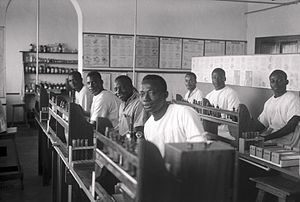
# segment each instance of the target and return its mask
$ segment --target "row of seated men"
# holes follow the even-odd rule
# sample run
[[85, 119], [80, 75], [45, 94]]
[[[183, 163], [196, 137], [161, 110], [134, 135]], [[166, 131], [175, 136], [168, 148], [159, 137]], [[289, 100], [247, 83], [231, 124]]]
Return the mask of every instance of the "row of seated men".
[[[141, 88], [139, 92], [133, 87], [131, 79], [123, 74], [115, 79], [114, 89], [115, 94], [103, 88], [103, 81], [100, 74], [95, 71], [87, 73], [86, 86], [83, 84], [80, 72], [72, 72], [69, 76], [69, 84], [76, 92], [76, 103], [80, 104], [89, 116], [91, 124], [95, 124], [97, 117], [104, 117], [109, 119], [114, 127], [119, 130], [120, 135], [126, 134], [130, 129], [131, 124], [134, 130], [143, 132], [144, 138], [154, 143], [159, 149], [163, 157], [164, 155], [164, 144], [172, 142], [203, 142], [209, 139], [208, 133], [204, 129], [203, 125], [196, 111], [191, 107], [167, 102], [168, 93], [166, 80], [158, 75], [147, 75], [143, 78]], [[300, 119], [300, 98], [292, 92], [287, 92], [287, 86], [289, 82], [286, 73], [281, 70], [274, 70], [269, 76], [270, 86], [274, 95], [265, 102], [263, 110], [258, 119], [254, 121], [253, 130], [259, 131], [261, 136], [267, 141], [271, 141], [295, 147], [300, 147], [300, 127], [299, 123]], [[226, 80], [225, 70], [217, 68], [212, 71], [211, 77], [214, 90], [205, 96], [212, 106], [222, 109], [229, 110], [238, 109], [240, 102], [237, 93], [231, 88], [225, 84]], [[190, 102], [203, 100], [204, 96], [200, 89], [196, 88], [196, 75], [188, 72], [185, 76], [185, 83], [188, 91], [184, 97], [184, 99]], [[219, 131], [229, 132], [223, 126], [219, 126]]]

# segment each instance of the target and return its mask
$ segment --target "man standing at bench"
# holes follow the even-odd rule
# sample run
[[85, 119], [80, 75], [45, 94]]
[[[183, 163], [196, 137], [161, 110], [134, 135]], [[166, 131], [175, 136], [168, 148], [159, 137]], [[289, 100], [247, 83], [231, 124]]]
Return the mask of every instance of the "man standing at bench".
[[92, 98], [92, 94], [91, 94], [86, 86], [85, 87], [82, 81], [82, 77], [81, 75], [78, 71], [74, 71], [69, 74], [69, 76], [68, 81], [70, 86], [74, 91], [75, 89], [75, 103], [80, 105], [84, 111], [88, 112], [89, 113], [91, 108]]

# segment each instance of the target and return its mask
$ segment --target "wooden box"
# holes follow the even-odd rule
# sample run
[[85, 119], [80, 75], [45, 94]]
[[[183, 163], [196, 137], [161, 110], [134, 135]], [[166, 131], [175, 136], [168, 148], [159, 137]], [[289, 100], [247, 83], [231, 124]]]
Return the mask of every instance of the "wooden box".
[[217, 202], [228, 201], [232, 201], [233, 185], [233, 178], [235, 154], [235, 149], [228, 144], [221, 142], [214, 142], [210, 144], [200, 143], [172, 143], [166, 144], [165, 151], [165, 162], [170, 165], [170, 171], [180, 182], [180, 197], [179, 201], [187, 201], [191, 202], [196, 201], [213, 201]]

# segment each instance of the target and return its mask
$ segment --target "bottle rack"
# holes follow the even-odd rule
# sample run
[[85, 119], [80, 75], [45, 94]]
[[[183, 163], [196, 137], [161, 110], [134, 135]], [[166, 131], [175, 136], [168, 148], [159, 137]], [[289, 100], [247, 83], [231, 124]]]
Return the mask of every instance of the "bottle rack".
[[[80, 106], [76, 104], [71, 102], [71, 98], [61, 95], [61, 94], [50, 91], [49, 98], [49, 117], [47, 125], [47, 131], [54, 136], [58, 137], [57, 143], [66, 154], [68, 154], [69, 161], [73, 161], [78, 162], [88, 161], [92, 159], [92, 151], [85, 151], [86, 149], [93, 150], [94, 146], [93, 139], [93, 130], [92, 125], [87, 122], [83, 114], [83, 110]], [[72, 149], [69, 151], [69, 147]]]
[[204, 129], [209, 132], [216, 135], [218, 134], [218, 125], [223, 124], [228, 125], [230, 133], [236, 140], [231, 140], [217, 135], [217, 139], [221, 140], [230, 144], [236, 148], [238, 148], [239, 144], [239, 139], [242, 135], [243, 132], [247, 132], [251, 126], [251, 119], [250, 114], [247, 108], [243, 103], [239, 105], [238, 109], [229, 110], [225, 110], [217, 108], [211, 106], [207, 106], [208, 101], [205, 98], [204, 101], [189, 103], [185, 101], [181, 101], [173, 100], [172, 102], [176, 104], [186, 105], [191, 107], [195, 109], [198, 113], [203, 121]]
[[[95, 165], [101, 168], [105, 167], [116, 177], [121, 181], [116, 185], [117, 193], [121, 193], [125, 201], [137, 201], [141, 202], [150, 201], [175, 201], [171, 192], [174, 191], [174, 187], [177, 185], [172, 175], [168, 172], [163, 159], [157, 147], [152, 143], [141, 139], [136, 142], [129, 138], [127, 140], [119, 135], [118, 132], [112, 129], [107, 129], [104, 135], [94, 130], [94, 135], [97, 140], [97, 143], [95, 151]], [[104, 193], [96, 189], [96, 194], [100, 196]]]

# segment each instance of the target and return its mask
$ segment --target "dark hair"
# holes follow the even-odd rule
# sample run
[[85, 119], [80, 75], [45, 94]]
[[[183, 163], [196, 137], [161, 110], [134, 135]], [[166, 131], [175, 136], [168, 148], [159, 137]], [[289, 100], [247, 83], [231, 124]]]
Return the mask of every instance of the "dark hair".
[[221, 76], [222, 74], [225, 78], [225, 71], [221, 68], [216, 68], [212, 71], [212, 75], [214, 73], [221, 73]]
[[87, 77], [91, 77], [96, 78], [96, 79], [101, 81], [102, 82], [103, 82], [101, 76], [99, 72], [95, 71], [92, 71], [88, 73], [87, 76]]
[[160, 88], [157, 89], [162, 92], [167, 92], [167, 84], [166, 82], [161, 76], [157, 75], [147, 75], [143, 78], [142, 83], [142, 84], [151, 82], [152, 83], [156, 86]]
[[82, 77], [80, 73], [81, 72], [75, 71], [72, 72], [68, 74], [73, 77], [73, 79], [82, 81]]
[[125, 75], [121, 75], [115, 78], [115, 82], [119, 82], [126, 86], [127, 87], [133, 88], [132, 82], [131, 78]]
[[276, 74], [277, 75], [282, 75], [286, 81], [287, 79], [287, 75], [284, 71], [278, 69], [276, 70], [275, 70], [270, 74], [270, 78], [271, 76]]
[[197, 79], [197, 78], [196, 74], [192, 72], [188, 72], [187, 74], [186, 72], [185, 78], [186, 76], [193, 77], [196, 81]]

